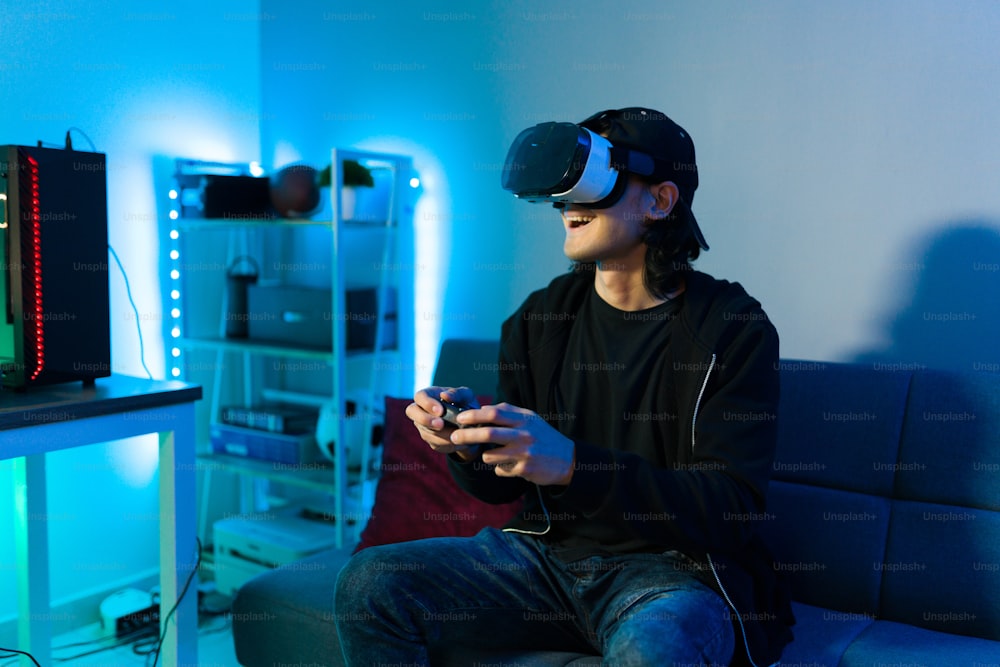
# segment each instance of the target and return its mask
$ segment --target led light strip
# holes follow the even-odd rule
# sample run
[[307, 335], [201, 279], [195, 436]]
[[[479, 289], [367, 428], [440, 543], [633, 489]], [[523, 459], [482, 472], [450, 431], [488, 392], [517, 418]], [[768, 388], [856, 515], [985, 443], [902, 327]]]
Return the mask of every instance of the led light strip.
[[27, 156], [31, 202], [30, 208], [32, 241], [31, 245], [32, 257], [32, 272], [33, 320], [33, 325], [35, 336], [35, 367], [30, 377], [31, 381], [37, 379], [44, 368], [45, 362], [44, 333], [44, 319], [41, 265], [41, 222], [39, 192], [39, 172], [37, 159]]
[[182, 351], [179, 344], [181, 319], [180, 278], [180, 233], [179, 228], [176, 224], [180, 216], [181, 203], [179, 198], [180, 188], [179, 183], [174, 183], [173, 187], [168, 192], [168, 198], [170, 202], [169, 218], [174, 224], [169, 231], [170, 241], [170, 259], [172, 260], [169, 287], [169, 304], [171, 323], [169, 334], [170, 348], [170, 358], [168, 362], [169, 373], [172, 378], [178, 379], [182, 378]]

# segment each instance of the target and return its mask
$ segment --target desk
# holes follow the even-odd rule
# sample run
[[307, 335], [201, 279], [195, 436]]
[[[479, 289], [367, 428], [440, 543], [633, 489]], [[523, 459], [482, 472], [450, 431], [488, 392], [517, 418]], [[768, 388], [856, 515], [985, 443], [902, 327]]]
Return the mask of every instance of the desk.
[[[50, 591], [46, 499], [45, 453], [153, 433], [159, 433], [160, 577], [164, 620], [197, 560], [195, 492], [195, 421], [194, 402], [202, 398], [201, 386], [177, 382], [148, 380], [120, 375], [99, 379], [91, 386], [75, 383], [32, 388], [24, 392], [0, 392], [0, 459], [14, 459], [15, 538], [18, 573], [18, 646], [11, 647], [30, 652], [43, 667], [51, 664]], [[168, 666], [197, 665], [197, 583], [196, 579], [171, 619], [161, 652], [161, 664]], [[22, 657], [21, 665], [31, 665], [29, 658]]]

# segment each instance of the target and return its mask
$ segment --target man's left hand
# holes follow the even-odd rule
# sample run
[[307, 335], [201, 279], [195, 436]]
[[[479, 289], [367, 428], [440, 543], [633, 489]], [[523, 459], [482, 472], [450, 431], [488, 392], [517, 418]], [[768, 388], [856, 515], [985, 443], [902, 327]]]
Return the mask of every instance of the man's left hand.
[[460, 445], [494, 444], [500, 447], [483, 451], [482, 460], [486, 464], [495, 466], [495, 473], [502, 477], [520, 477], [539, 485], [568, 485], [573, 475], [575, 459], [575, 444], [534, 412], [506, 403], [464, 411], [456, 419], [464, 428], [456, 429], [451, 436], [452, 443]]

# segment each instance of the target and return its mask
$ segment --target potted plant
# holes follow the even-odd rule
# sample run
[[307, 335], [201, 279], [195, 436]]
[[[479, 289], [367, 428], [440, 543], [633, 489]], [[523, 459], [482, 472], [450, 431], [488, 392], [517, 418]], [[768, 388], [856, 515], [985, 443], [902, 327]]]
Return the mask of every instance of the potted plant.
[[[374, 179], [369, 169], [355, 160], [343, 160], [342, 165], [341, 216], [342, 220], [350, 220], [354, 218], [356, 202], [356, 192], [354, 188], [359, 187], [373, 188], [375, 184]], [[329, 188], [332, 184], [332, 166], [328, 166], [318, 174], [317, 183], [320, 188]]]

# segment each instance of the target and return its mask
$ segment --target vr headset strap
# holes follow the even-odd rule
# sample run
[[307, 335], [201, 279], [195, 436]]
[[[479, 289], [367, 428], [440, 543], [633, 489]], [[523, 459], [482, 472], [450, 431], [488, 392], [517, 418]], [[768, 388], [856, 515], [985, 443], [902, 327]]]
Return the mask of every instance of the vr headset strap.
[[665, 174], [669, 173], [666, 163], [647, 154], [627, 148], [612, 145], [609, 151], [610, 155], [611, 167], [620, 172], [629, 172], [641, 176], [652, 176], [658, 173]]

